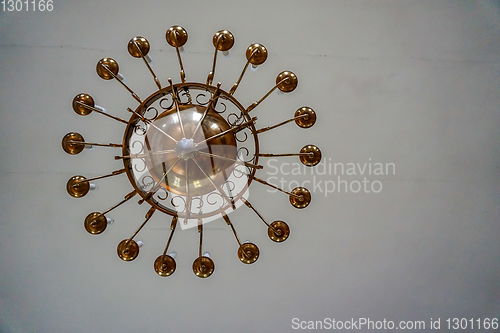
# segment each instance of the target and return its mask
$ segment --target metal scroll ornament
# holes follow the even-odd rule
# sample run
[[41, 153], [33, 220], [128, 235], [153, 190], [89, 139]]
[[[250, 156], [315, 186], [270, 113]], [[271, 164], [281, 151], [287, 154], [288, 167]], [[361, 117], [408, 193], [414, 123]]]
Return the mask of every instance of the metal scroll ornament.
[[138, 203], [149, 205], [145, 219], [132, 234], [118, 244], [117, 254], [123, 261], [131, 261], [136, 258], [143, 243], [136, 240], [136, 236], [157, 211], [172, 216], [170, 231], [165, 248], [154, 262], [154, 269], [159, 276], [166, 277], [174, 273], [176, 268], [175, 252], [168, 252], [177, 224], [186, 227], [197, 227], [200, 235], [199, 254], [191, 266], [196, 276], [203, 278], [210, 277], [216, 266], [208, 254], [202, 251], [204, 223], [221, 217], [232, 230], [238, 244], [237, 255], [242, 263], [251, 264], [259, 258], [259, 248], [251, 242], [242, 243], [228, 214], [243, 204], [253, 210], [267, 227], [269, 238], [275, 242], [283, 242], [289, 237], [290, 231], [288, 224], [280, 220], [269, 223], [249, 201], [247, 190], [252, 183], [260, 183], [273, 188], [287, 195], [292, 206], [299, 209], [307, 208], [311, 200], [311, 194], [306, 188], [298, 187], [288, 192], [257, 177], [257, 172], [263, 168], [259, 158], [297, 156], [304, 165], [311, 167], [317, 165], [321, 159], [321, 150], [312, 144], [305, 145], [298, 153], [274, 154], [260, 152], [258, 135], [293, 121], [301, 128], [310, 128], [316, 121], [315, 110], [305, 106], [297, 109], [291, 118], [274, 126], [256, 129], [257, 119], [249, 114], [276, 89], [285, 93], [292, 92], [298, 86], [298, 78], [290, 71], [284, 71], [278, 74], [275, 84], [261, 99], [244, 108], [234, 95], [249, 65], [255, 67], [264, 63], [268, 56], [267, 48], [260, 44], [251, 44], [246, 51], [246, 62], [240, 76], [228, 91], [221, 89], [221, 83], [213, 84], [218, 52], [227, 54], [234, 44], [234, 37], [228, 30], [220, 30], [212, 37], [215, 50], [212, 68], [205, 83], [187, 82], [181, 56], [181, 52], [188, 39], [187, 31], [179, 26], [173, 26], [166, 31], [166, 42], [175, 48], [180, 67], [180, 83], [174, 84], [170, 78], [167, 85], [162, 85], [151, 66], [150, 44], [144, 37], [138, 36], [131, 39], [126, 47], [132, 57], [142, 59], [158, 89], [147, 98], [141, 99], [126, 83], [117, 62], [111, 58], [103, 58], [97, 63], [96, 72], [103, 80], [116, 80], [129, 92], [139, 105], [134, 108], [127, 108], [128, 120], [111, 115], [87, 93], [80, 93], [73, 99], [72, 108], [78, 115], [85, 116], [96, 113], [125, 124], [122, 143], [103, 144], [86, 141], [80, 133], [72, 132], [65, 135], [62, 141], [62, 150], [71, 155], [80, 154], [84, 149], [94, 146], [121, 148], [114, 158], [123, 163], [123, 167], [105, 175], [89, 178], [79, 175], [70, 178], [67, 184], [67, 193], [76, 198], [82, 197], [95, 187], [92, 181], [125, 173], [133, 189], [119, 202], [103, 212], [91, 212], [84, 220], [85, 230], [94, 236], [102, 233], [112, 221], [108, 213], [133, 198], [139, 198]]

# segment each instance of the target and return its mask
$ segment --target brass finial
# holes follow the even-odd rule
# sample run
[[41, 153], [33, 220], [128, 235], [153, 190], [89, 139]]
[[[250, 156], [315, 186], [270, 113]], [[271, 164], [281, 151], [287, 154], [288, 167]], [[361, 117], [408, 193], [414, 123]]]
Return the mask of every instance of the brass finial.
[[294, 117], [296, 118], [295, 121], [298, 126], [302, 128], [307, 128], [311, 127], [315, 124], [316, 120], [316, 115], [315, 111], [311, 108], [306, 106], [300, 108], [295, 112]]
[[296, 75], [293, 72], [289, 71], [284, 71], [277, 75], [276, 82], [279, 90], [286, 93], [291, 92], [297, 87], [298, 83], [298, 79]]
[[193, 263], [192, 268], [195, 275], [201, 278], [206, 278], [210, 276], [214, 272], [215, 266], [214, 261], [210, 258], [205, 256], [201, 256], [196, 258]]
[[136, 36], [130, 40], [127, 46], [127, 49], [129, 53], [132, 57], [139, 58], [148, 54], [150, 49], [150, 45], [147, 39], [141, 36]]
[[131, 261], [135, 259], [138, 255], [139, 253], [139, 245], [134, 240], [130, 239], [124, 239], [118, 244], [117, 249], [117, 253], [120, 258], [124, 261]]
[[78, 176], [74, 176], [68, 180], [66, 188], [68, 193], [69, 194], [73, 197], [78, 198], [85, 196], [89, 191], [90, 190], [90, 186], [89, 182], [85, 182], [83, 181], [87, 179], [83, 176], [77, 175]]
[[286, 240], [289, 236], [290, 232], [289, 226], [283, 221], [274, 221], [268, 229], [268, 234], [269, 238], [275, 242], [282, 242]]
[[161, 256], [157, 257], [154, 263], [154, 267], [155, 271], [159, 276], [166, 277], [171, 275], [175, 272], [176, 268], [176, 263], [174, 258], [169, 255], [159, 255]]
[[251, 243], [243, 243], [238, 249], [238, 256], [240, 260], [241, 261], [246, 264], [251, 264], [255, 262], [259, 257], [259, 249], [255, 244]]
[[308, 155], [303, 155], [299, 156], [301, 163], [307, 166], [314, 166], [318, 164], [321, 160], [322, 155], [320, 150], [317, 146], [313, 145], [305, 145], [300, 151], [301, 154], [310, 154]]
[[[99, 76], [103, 79], [108, 80], [110, 80], [117, 76], [118, 76], [119, 70], [119, 66], [117, 62], [113, 59], [111, 58], [104, 58], [100, 60], [99, 61], [96, 66], [96, 71]], [[110, 72], [114, 74], [114, 76], [110, 74]]]
[[296, 208], [302, 209], [303, 208], [307, 207], [310, 203], [311, 199], [311, 195], [309, 191], [306, 188], [302, 187], [298, 187], [294, 189], [293, 189], [291, 193], [295, 196], [289, 196], [290, 203]]
[[[69, 154], [74, 155], [81, 153], [85, 147], [85, 144], [83, 144], [85, 141], [82, 135], [76, 132], [70, 132], [63, 137], [62, 142], [62, 147], [65, 152]], [[81, 142], [83, 143], [81, 144], [75, 142]]]
[[98, 212], [92, 212], [85, 218], [84, 222], [84, 226], [86, 231], [91, 234], [96, 235], [100, 234], [105, 231], [106, 228], [108, 223], [106, 218], [105, 215]]
[[252, 44], [247, 48], [246, 53], [246, 57], [249, 62], [253, 65], [256, 66], [263, 64], [266, 60], [268, 56], [268, 52], [266, 48], [261, 44], [255, 43], [256, 44]]
[[175, 25], [171, 27], [166, 31], [166, 40], [169, 45], [173, 47], [182, 47], [186, 43], [188, 39], [188, 35], [186, 30], [182, 27], [177, 25]]
[[234, 43], [234, 37], [230, 31], [226, 30], [219, 30], [214, 34], [213, 39], [213, 44], [216, 49], [223, 52], [228, 51], [233, 47]]
[[94, 100], [89, 94], [85, 93], [81, 93], [77, 95], [76, 95], [72, 103], [73, 110], [78, 114], [84, 116], [85, 116], [91, 113], [93, 111], [89, 108], [87, 108], [83, 105], [86, 105], [93, 108], [95, 105]]

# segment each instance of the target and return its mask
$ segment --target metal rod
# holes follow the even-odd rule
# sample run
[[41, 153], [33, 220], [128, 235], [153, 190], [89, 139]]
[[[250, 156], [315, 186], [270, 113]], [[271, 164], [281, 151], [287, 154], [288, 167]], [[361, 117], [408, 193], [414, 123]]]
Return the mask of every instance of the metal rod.
[[245, 128], [254, 123], [257, 119], [257, 117], [255, 117], [250, 120], [246, 122], [239, 125], [233, 127], [227, 130], [217, 134], [200, 142], [195, 145], [198, 146], [204, 143], [212, 140], [225, 135], [228, 133], [235, 131], [237, 132], [244, 129]]
[[125, 172], [125, 169], [122, 169], [114, 171], [110, 174], [105, 175], [91, 178], [85, 179], [74, 184], [71, 186], [74, 187], [79, 186], [79, 184], [84, 183], [90, 182], [91, 181], [105, 178], [121, 174]]
[[313, 152], [310, 152], [306, 153], [299, 153], [281, 154], [273, 154], [263, 153], [259, 153], [259, 157], [280, 157], [299, 156], [314, 156], [314, 154]]
[[252, 104], [246, 109], [247, 113], [251, 111], [255, 108], [271, 94], [278, 86], [290, 78], [286, 77], [279, 82], [264, 95], [259, 101], [255, 102]]
[[174, 36], [176, 47], [176, 51], [178, 59], [180, 66], [180, 75], [182, 83], [184, 83], [186, 82], [184, 69], [183, 66], [181, 57], [178, 45], [178, 41], [177, 36], [178, 32], [176, 31], [174, 32]]
[[166, 245], [165, 249], [163, 253], [163, 257], [165, 257], [172, 239], [173, 235], [174, 234], [177, 223], [178, 217], [176, 216], [174, 216], [172, 220], [171, 226], [171, 230], [170, 235], [166, 244]]
[[[233, 203], [234, 201], [234, 197], [232, 191], [230, 187], [229, 182], [225, 182], [225, 184], [229, 194], [229, 198], [230, 198]], [[226, 180], [230, 177], [227, 176], [226, 169], [222, 169], [224, 179]]]
[[121, 201], [117, 204], [113, 206], [112, 207], [96, 216], [95, 220], [101, 216], [106, 214], [118, 207], [124, 203], [129, 200], [137, 194], [137, 191], [135, 190], [131, 191], [133, 192], [128, 193], [125, 197], [125, 199]]
[[161, 184], [161, 183], [164, 179], [166, 182], [165, 178], [167, 175], [175, 166], [181, 159], [179, 157], [178, 159], [163, 175], [156, 185], [150, 191], [150, 193], [155, 192]]
[[136, 154], [121, 156], [115, 156], [115, 160], [123, 159], [127, 159], [142, 158], [152, 155], [160, 155], [172, 153], [174, 153], [177, 151], [174, 149], [170, 149], [172, 150], [165, 150], [156, 152], [152, 152], [148, 154]]
[[246, 199], [242, 197], [241, 199], [245, 204], [245, 205], [253, 210], [264, 223], [276, 233], [277, 231], [277, 229], [276, 229], [269, 224], [262, 216]]
[[127, 108], [128, 111], [135, 114], [136, 115], [144, 122], [147, 123], [157, 129], [157, 130], [177, 143], [178, 141], [174, 139], [174, 138], [157, 126], [152, 122], [148, 119], [144, 117], [135, 111], [129, 108]]
[[236, 231], [234, 227], [229, 218], [225, 212], [222, 212], [222, 215], [227, 224], [230, 226], [240, 247], [242, 246], [242, 243], [241, 243]]
[[166, 181], [165, 178], [167, 174], [171, 171], [180, 160], [180, 158], [178, 158], [178, 160], [170, 167], [168, 171], [165, 172], [161, 178], [162, 178], [162, 180], [160, 180], [158, 182], [149, 192], [146, 196], [146, 197], [140, 200], [139, 203], [140, 204], [141, 204], [145, 201], [150, 199], [154, 192], [160, 187], [161, 183], [161, 181], [164, 180]]
[[186, 177], [185, 181], [186, 191], [186, 216], [184, 220], [184, 224], [187, 225], [191, 210], [192, 198], [190, 197], [189, 190], [189, 171], [188, 173], [189, 160], [185, 160], [185, 171]]
[[118, 117], [113, 116], [102, 111], [97, 108], [93, 107], [90, 106], [79, 101], [76, 101], [76, 103], [82, 106], [87, 109], [91, 110], [108, 117], [123, 123], [128, 124], [128, 122]]
[[[161, 177], [162, 181], [165, 180], [166, 182], [165, 178], [170, 171], [174, 168], [181, 159], [179, 157], [178, 159], [168, 170], [164, 172], [163, 176]], [[159, 184], [162, 182], [158, 183]]]
[[122, 145], [120, 144], [114, 144], [110, 143], [108, 144], [92, 143], [79, 141], [71, 140], [66, 141], [71, 144], [77, 144], [93, 146], [111, 147], [122, 147]]
[[114, 206], [110, 208], [101, 214], [103, 215], [107, 213], [108, 213], [114, 209], [118, 207], [135, 196], [138, 193], [136, 192], [138, 191], [134, 190], [132, 191], [124, 197], [124, 200], [123, 200]]
[[179, 106], [179, 102], [177, 94], [173, 86], [173, 83], [171, 79], [169, 77], [168, 82], [169, 82], [172, 93], [173, 100], [175, 105], [177, 114], [179, 121], [180, 126], [183, 136], [183, 138], [186, 138], [186, 136], [182, 119], [180, 113]]
[[138, 102], [142, 104], [142, 101], [135, 92], [134, 92], [121, 80], [108, 68], [108, 66], [103, 64], [102, 66], [108, 73], [125, 87]]
[[258, 51], [258, 50], [259, 49], [255, 48], [246, 63], [237, 81], [233, 86], [229, 92], [229, 95], [233, 95], [236, 90], [238, 87], [249, 65], [251, 60]]
[[138, 50], [145, 64], [149, 70], [154, 79], [155, 82], [157, 86], [161, 91], [162, 87], [159, 80], [150, 66], [148, 62], [145, 58], [145, 56], [142, 51], [141, 49], [135, 40], [134, 38], [133, 41], [133, 42], [136, 47]]
[[309, 114], [302, 114], [304, 115], [297, 116], [282, 122], [273, 126], [262, 128], [256, 131], [257, 134], [265, 132], [281, 126], [288, 123], [293, 121], [297, 119], [306, 118], [304, 117], [309, 117]]
[[[145, 197], [139, 201], [139, 204], [141, 204], [145, 201], [149, 200], [152, 196], [155, 191], [161, 186], [162, 180], [164, 180], [167, 182], [166, 179], [165, 178], [167, 175], [175, 166], [181, 159], [179, 157], [176, 162], [168, 169], [170, 170], [165, 171], [163, 175], [159, 181], [157, 183], [149, 192]], [[164, 163], [162, 163], [162, 164], [164, 168]]]
[[191, 137], [192, 140], [198, 131], [207, 115], [210, 108], [216, 102], [220, 95], [220, 88], [221, 84], [220, 81], [217, 85], [216, 89], [209, 102], [206, 108], [202, 117], [198, 123]]
[[217, 45], [218, 45], [221, 38], [222, 34], [218, 36], [217, 43], [216, 43], [214, 56], [212, 70], [209, 74], [207, 78], [207, 82], [206, 83], [207, 85], [211, 85], [212, 84], [215, 73], [217, 56], [218, 52]]
[[223, 160], [235, 162], [237, 164], [246, 166], [252, 168], [259, 169], [263, 169], [263, 166], [259, 165], [257, 165], [242, 161], [240, 161], [222, 156], [216, 155], [214, 154], [201, 151], [198, 151], [198, 153], [204, 155], [217, 158]]
[[151, 207], [147, 213], [145, 217], [147, 218], [145, 220], [141, 225], [135, 232], [132, 236], [132, 237], [128, 239], [124, 246], [126, 248], [127, 246], [139, 232], [146, 224], [150, 219], [156, 210], [156, 208], [152, 207]]
[[290, 196], [292, 196], [298, 198], [298, 199], [302, 197], [302, 196], [291, 193], [284, 190], [278, 187], [267, 182], [256, 177], [253, 178], [253, 179], [258, 182], [271, 187], [279, 191], [287, 194]]
[[202, 249], [203, 231], [203, 226], [202, 219], [198, 219], [198, 229], [200, 236], [199, 254], [200, 259], [202, 256]]
[[197, 165], [200, 170], [205, 176], [213, 186], [227, 202], [228, 203], [232, 206], [234, 210], [236, 209], [234, 201], [230, 199], [222, 189], [216, 184], [214, 182], [205, 172], [195, 157], [192, 158], [192, 159], [196, 165]]

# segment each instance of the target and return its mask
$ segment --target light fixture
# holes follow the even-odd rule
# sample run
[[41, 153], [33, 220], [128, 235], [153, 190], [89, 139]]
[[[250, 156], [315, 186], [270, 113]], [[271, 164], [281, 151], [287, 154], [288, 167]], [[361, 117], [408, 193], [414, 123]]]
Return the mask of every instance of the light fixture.
[[268, 237], [275, 242], [283, 242], [289, 237], [290, 229], [284, 221], [267, 222], [264, 218], [248, 200], [248, 188], [254, 182], [269, 186], [287, 195], [292, 206], [301, 209], [307, 207], [312, 199], [310, 193], [306, 188], [298, 187], [289, 192], [258, 178], [255, 173], [264, 167], [258, 163], [260, 158], [271, 157], [297, 156], [304, 165], [312, 167], [321, 161], [321, 152], [315, 145], [307, 144], [297, 153], [279, 154], [261, 153], [259, 145], [258, 135], [293, 121], [301, 128], [310, 128], [316, 121], [316, 113], [309, 107], [302, 107], [295, 111], [293, 117], [274, 126], [256, 129], [256, 117], [251, 117], [250, 112], [261, 104], [276, 88], [285, 93], [292, 92], [298, 86], [298, 80], [294, 73], [287, 71], [279, 72], [274, 86], [263, 97], [246, 108], [233, 96], [237, 89], [249, 65], [256, 67], [263, 64], [269, 55], [267, 50], [262, 44], [251, 44], [246, 51], [246, 63], [238, 79], [228, 92], [221, 89], [221, 84], [212, 85], [215, 73], [218, 52], [227, 54], [234, 44], [234, 36], [228, 30], [220, 30], [212, 37], [215, 50], [212, 68], [205, 83], [187, 82], [181, 57], [182, 49], [188, 39], [187, 31], [180, 26], [173, 26], [166, 31], [166, 42], [175, 48], [180, 67], [180, 83], [174, 84], [170, 78], [167, 85], [163, 87], [151, 66], [150, 44], [144, 37], [138, 36], [131, 39], [127, 46], [129, 54], [135, 58], [141, 58], [152, 76], [158, 89], [145, 99], [141, 99], [126, 83], [120, 72], [118, 63], [113, 58], [103, 58], [97, 63], [96, 72], [103, 80], [117, 80], [139, 104], [135, 109], [129, 108], [130, 117], [128, 121], [111, 115], [102, 107], [96, 105], [94, 99], [87, 93], [78, 94], [73, 100], [73, 109], [78, 115], [85, 116], [94, 112], [126, 124], [122, 144], [104, 144], [87, 142], [81, 134], [72, 131], [63, 137], [62, 146], [65, 152], [72, 155], [80, 154], [87, 147], [97, 146], [121, 148], [121, 154], [114, 157], [122, 162], [124, 167], [105, 175], [89, 178], [79, 175], [70, 178], [67, 184], [67, 193], [76, 198], [83, 197], [96, 186], [90, 182], [100, 179], [125, 174], [133, 188], [121, 201], [103, 212], [92, 212], [84, 219], [84, 228], [93, 236], [103, 232], [112, 220], [107, 216], [109, 212], [138, 195], [140, 205], [147, 203], [150, 207], [142, 223], [133, 234], [118, 244], [117, 254], [124, 261], [134, 260], [138, 255], [142, 242], [134, 239], [156, 211], [172, 216], [171, 229], [164, 251], [154, 260], [154, 269], [159, 276], [170, 276], [176, 269], [175, 254], [168, 251], [178, 221], [184, 227], [197, 226], [200, 238], [199, 255], [194, 261], [192, 267], [195, 274], [203, 278], [210, 276], [215, 268], [213, 260], [202, 250], [203, 224], [221, 216], [231, 229], [239, 245], [237, 255], [241, 262], [251, 264], [259, 258], [259, 248], [251, 242], [242, 243], [228, 214], [243, 204], [252, 209], [268, 228]]

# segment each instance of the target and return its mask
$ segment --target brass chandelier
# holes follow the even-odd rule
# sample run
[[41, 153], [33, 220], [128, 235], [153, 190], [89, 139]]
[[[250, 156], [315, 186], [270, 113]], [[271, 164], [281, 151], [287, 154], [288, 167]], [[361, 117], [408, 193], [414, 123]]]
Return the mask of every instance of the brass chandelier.
[[268, 50], [261, 44], [251, 44], [246, 51], [246, 63], [239, 77], [229, 91], [221, 90], [221, 83], [213, 85], [218, 52], [227, 54], [234, 44], [234, 36], [228, 30], [220, 30], [212, 37], [215, 50], [212, 68], [205, 83], [187, 82], [181, 55], [188, 38], [186, 30], [180, 26], [171, 26], [166, 33], [166, 43], [175, 48], [180, 68], [180, 83], [174, 84], [170, 78], [167, 86], [163, 86], [151, 67], [150, 44], [144, 37], [138, 36], [131, 39], [127, 45], [128, 53], [135, 58], [141, 58], [152, 76], [158, 89], [145, 99], [141, 99], [126, 83], [119, 70], [118, 62], [111, 58], [103, 58], [97, 63], [96, 72], [103, 80], [117, 80], [139, 104], [135, 109], [129, 108], [130, 117], [128, 121], [109, 114], [103, 107], [96, 105], [94, 100], [88, 93], [80, 93], [73, 99], [72, 106], [77, 115], [86, 116], [93, 112], [126, 124], [122, 144], [87, 142], [81, 134], [74, 132], [67, 133], [62, 140], [62, 147], [67, 154], [75, 155], [92, 146], [112, 147], [121, 148], [121, 154], [113, 157], [124, 164], [122, 168], [105, 175], [89, 178], [79, 175], [70, 178], [67, 183], [67, 191], [72, 197], [79, 198], [83, 197], [96, 186], [90, 181], [125, 174], [133, 188], [121, 201], [103, 212], [92, 212], [84, 220], [84, 228], [92, 235], [101, 234], [112, 221], [106, 214], [138, 195], [140, 205], [145, 203], [150, 206], [142, 223], [132, 235], [119, 243], [117, 247], [117, 254], [123, 261], [132, 261], [137, 257], [143, 242], [134, 239], [156, 211], [172, 216], [169, 236], [163, 252], [154, 260], [154, 269], [160, 277], [170, 276], [176, 270], [175, 251], [169, 254], [168, 250], [178, 222], [183, 227], [197, 226], [200, 236], [198, 257], [193, 261], [192, 270], [198, 277], [207, 278], [214, 272], [215, 265], [209, 254], [202, 251], [203, 233], [203, 223], [221, 217], [229, 225], [239, 245], [237, 255], [241, 262], [248, 264], [254, 263], [259, 257], [259, 247], [249, 242], [242, 243], [228, 214], [243, 204], [255, 212], [267, 227], [269, 238], [275, 242], [283, 242], [289, 237], [290, 231], [288, 224], [280, 220], [269, 223], [248, 200], [248, 188], [254, 182], [269, 186], [287, 195], [292, 206], [299, 209], [307, 207], [311, 200], [311, 193], [304, 187], [296, 187], [290, 193], [257, 177], [256, 172], [264, 167], [258, 163], [260, 158], [298, 156], [302, 164], [311, 167], [317, 165], [321, 159], [321, 149], [311, 144], [305, 145], [298, 153], [276, 154], [260, 152], [258, 135], [293, 121], [301, 128], [310, 128], [316, 121], [316, 112], [307, 106], [297, 109], [292, 118], [270, 127], [256, 128], [256, 117], [250, 117], [250, 112], [259, 105], [276, 89], [284, 93], [292, 92], [299, 85], [296, 75], [290, 71], [283, 71], [277, 75], [275, 85], [263, 97], [246, 108], [233, 96], [250, 64], [254, 69], [265, 62], [268, 56]]

